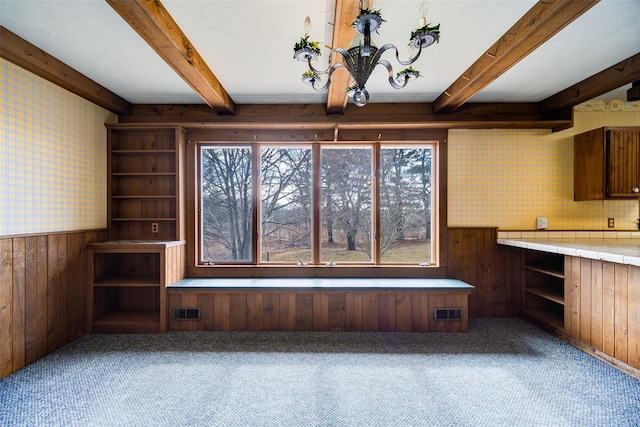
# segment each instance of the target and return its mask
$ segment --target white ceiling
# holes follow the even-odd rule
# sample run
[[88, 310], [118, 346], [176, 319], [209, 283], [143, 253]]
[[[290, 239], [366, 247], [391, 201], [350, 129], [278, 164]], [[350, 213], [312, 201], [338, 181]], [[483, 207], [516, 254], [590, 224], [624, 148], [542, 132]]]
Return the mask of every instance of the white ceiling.
[[[198, 51], [236, 104], [285, 103], [325, 103], [327, 94], [319, 94], [299, 81], [306, 64], [293, 60], [293, 45], [303, 34], [303, 21], [308, 14], [312, 22], [311, 38], [328, 45], [331, 41], [334, 0], [275, 1], [269, 0], [162, 0], [163, 4]], [[0, 24], [133, 104], [149, 103], [202, 104], [202, 100], [138, 35], [104, 0], [0, 0]], [[539, 101], [638, 53], [640, 49], [640, 0], [603, 0], [574, 22], [476, 95], [470, 102], [530, 102]], [[385, 68], [379, 67], [372, 75], [367, 86], [371, 96], [370, 102], [432, 102], [522, 16], [537, 2], [531, 0], [429, 0], [427, 21], [441, 24], [441, 41], [424, 51], [414, 66], [424, 75], [400, 91], [388, 86]], [[381, 10], [385, 21], [373, 39], [376, 44], [394, 43], [406, 59], [409, 34], [418, 27], [420, 0], [376, 0], [373, 8]], [[625, 99], [628, 85], [599, 99]], [[387, 53], [389, 62], [395, 63], [392, 53]], [[328, 57], [329, 49], [324, 49], [323, 58]]]

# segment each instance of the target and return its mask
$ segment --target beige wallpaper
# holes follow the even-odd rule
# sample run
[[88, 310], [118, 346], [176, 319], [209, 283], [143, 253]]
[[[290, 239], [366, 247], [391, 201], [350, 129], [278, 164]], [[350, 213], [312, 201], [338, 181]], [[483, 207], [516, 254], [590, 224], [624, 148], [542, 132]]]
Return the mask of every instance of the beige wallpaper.
[[537, 216], [548, 217], [548, 230], [607, 230], [607, 217], [615, 218], [615, 230], [627, 230], [638, 229], [640, 201], [599, 201], [573, 202], [573, 135], [588, 130], [602, 126], [640, 126], [640, 102], [629, 103], [621, 101], [596, 101], [579, 105], [575, 110], [575, 127], [555, 134], [545, 130], [450, 130], [448, 142], [448, 225], [453, 226], [495, 226], [505, 230], [535, 230]]
[[7, 235], [106, 228], [106, 134], [104, 123], [117, 121], [115, 115], [9, 62], [0, 59], [0, 235]]

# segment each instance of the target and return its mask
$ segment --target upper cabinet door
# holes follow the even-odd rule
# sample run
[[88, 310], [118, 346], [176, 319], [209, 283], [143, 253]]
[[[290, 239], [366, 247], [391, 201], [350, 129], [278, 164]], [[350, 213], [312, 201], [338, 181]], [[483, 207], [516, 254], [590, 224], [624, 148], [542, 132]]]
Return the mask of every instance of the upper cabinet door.
[[607, 132], [608, 146], [608, 154], [607, 193], [610, 198], [619, 198], [638, 197], [640, 194], [640, 132], [636, 131], [625, 131], [611, 130]]
[[585, 132], [574, 136], [574, 200], [634, 199], [640, 197], [640, 127], [625, 127], [611, 128], [604, 127]]

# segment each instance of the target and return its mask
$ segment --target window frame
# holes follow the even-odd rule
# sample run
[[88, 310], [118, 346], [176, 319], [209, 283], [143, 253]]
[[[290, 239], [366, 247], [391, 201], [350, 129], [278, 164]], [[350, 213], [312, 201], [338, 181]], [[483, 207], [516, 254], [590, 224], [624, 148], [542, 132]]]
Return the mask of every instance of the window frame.
[[[234, 141], [203, 138], [197, 141], [189, 141], [187, 157], [188, 185], [192, 189], [193, 196], [188, 196], [187, 209], [191, 214], [187, 225], [188, 237], [188, 270], [191, 277], [238, 277], [242, 276], [259, 277], [277, 277], [283, 274], [295, 277], [317, 276], [332, 277], [338, 275], [351, 273], [338, 273], [349, 268], [353, 273], [371, 271], [360, 275], [374, 274], [375, 269], [384, 268], [390, 274], [408, 269], [429, 267], [437, 278], [435, 271], [442, 267], [440, 249], [446, 228], [441, 219], [446, 216], [446, 198], [442, 199], [442, 194], [446, 194], [446, 182], [441, 170], [443, 166], [446, 175], [446, 146], [441, 145], [447, 141], [441, 134], [427, 139], [383, 141], [360, 140], [350, 141], [310, 141], [306, 140], [288, 141]], [[199, 233], [201, 189], [200, 182], [200, 146], [250, 146], [253, 154], [252, 164], [254, 180], [259, 174], [261, 149], [266, 146], [287, 147], [312, 147], [313, 159], [320, 159], [321, 146], [359, 146], [371, 146], [373, 159], [373, 178], [376, 183], [372, 201], [374, 213], [373, 218], [375, 230], [380, 230], [379, 188], [380, 160], [380, 147], [430, 147], [432, 151], [431, 222], [431, 259], [429, 265], [410, 263], [381, 263], [379, 233], [376, 232], [372, 263], [341, 263], [321, 273], [303, 270], [290, 263], [261, 262], [259, 252], [260, 190], [259, 185], [252, 185], [253, 221], [253, 260], [243, 264], [237, 263], [208, 263], [199, 261]], [[308, 266], [310, 270], [320, 267], [329, 267], [319, 262], [321, 238], [316, 238], [319, 232], [313, 231], [312, 236], [312, 252], [315, 259]], [[313, 225], [315, 231], [321, 222], [319, 201], [314, 199], [312, 221], [319, 223]], [[312, 167], [312, 186], [320, 187], [320, 165]], [[208, 270], [212, 266], [230, 269], [226, 272]], [[286, 273], [290, 267], [296, 273]], [[314, 190], [314, 194], [319, 195], [319, 188]], [[421, 273], [411, 273], [407, 271], [410, 276]]]

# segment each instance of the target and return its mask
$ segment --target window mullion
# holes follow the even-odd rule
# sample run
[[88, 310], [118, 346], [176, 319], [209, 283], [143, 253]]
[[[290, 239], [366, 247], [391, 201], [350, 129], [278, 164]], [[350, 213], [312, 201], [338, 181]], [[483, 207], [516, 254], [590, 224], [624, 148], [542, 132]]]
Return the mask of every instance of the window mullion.
[[260, 262], [259, 254], [260, 240], [260, 226], [259, 222], [261, 206], [259, 195], [260, 193], [260, 177], [259, 173], [260, 169], [260, 148], [259, 144], [254, 143], [251, 145], [252, 149], [252, 169], [251, 174], [252, 186], [252, 203], [253, 207], [252, 212], [252, 233], [253, 237], [252, 242], [252, 250], [253, 264], [259, 264]]
[[381, 164], [380, 161], [380, 143], [378, 142], [373, 145], [372, 161], [373, 163], [372, 180], [373, 184], [372, 205], [372, 214], [373, 216], [372, 221], [373, 225], [372, 229], [373, 237], [373, 256], [372, 258], [374, 265], [379, 265], [381, 261], [380, 256], [381, 243], [380, 242], [381, 219], [380, 210], [380, 197], [379, 174]]
[[312, 210], [312, 265], [320, 265], [321, 245], [322, 242], [321, 229], [322, 231], [321, 222], [321, 146], [317, 143], [312, 144]]

